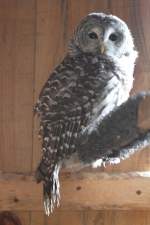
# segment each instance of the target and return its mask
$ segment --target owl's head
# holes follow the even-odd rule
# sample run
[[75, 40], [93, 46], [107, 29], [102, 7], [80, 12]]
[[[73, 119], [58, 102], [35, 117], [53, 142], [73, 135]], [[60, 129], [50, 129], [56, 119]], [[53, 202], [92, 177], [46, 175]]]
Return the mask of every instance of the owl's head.
[[134, 62], [137, 56], [137, 52], [135, 51], [133, 39], [130, 31], [126, 23], [117, 17], [112, 15], [107, 15], [103, 13], [91, 13], [81, 21], [76, 30], [75, 33], [73, 41], [75, 46], [82, 52], [105, 55], [114, 58], [128, 57], [128, 58], [132, 57], [132, 59]]

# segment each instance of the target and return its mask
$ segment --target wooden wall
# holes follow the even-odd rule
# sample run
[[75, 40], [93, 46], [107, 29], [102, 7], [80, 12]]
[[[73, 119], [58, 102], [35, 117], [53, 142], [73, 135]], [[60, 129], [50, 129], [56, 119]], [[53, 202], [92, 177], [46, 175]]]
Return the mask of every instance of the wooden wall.
[[[136, 69], [134, 88], [132, 94], [142, 90], [150, 90], [150, 84], [150, 23], [150, 0], [0, 0], [0, 103], [1, 107], [0, 114], [0, 170], [6, 172], [29, 173], [34, 171], [40, 156], [40, 147], [37, 135], [37, 123], [33, 117], [32, 109], [40, 90], [48, 75], [55, 65], [61, 61], [66, 50], [68, 41], [76, 24], [79, 22], [82, 17], [91, 12], [98, 11], [115, 14], [125, 20], [129, 25], [134, 35], [136, 44], [140, 54]], [[21, 212], [17, 213], [23, 221], [23, 225], [53, 225], [57, 224], [62, 225], [71, 223], [77, 225], [81, 224], [92, 225], [150, 225], [150, 213], [142, 211], [140, 212], [102, 211], [76, 211], [66, 212], [55, 212], [50, 218], [46, 218], [42, 212]], [[150, 152], [146, 148], [143, 152], [139, 153], [127, 160], [116, 166], [107, 168], [104, 170], [108, 172], [115, 171], [145, 171], [150, 170]], [[104, 171], [103, 167], [100, 171]]]

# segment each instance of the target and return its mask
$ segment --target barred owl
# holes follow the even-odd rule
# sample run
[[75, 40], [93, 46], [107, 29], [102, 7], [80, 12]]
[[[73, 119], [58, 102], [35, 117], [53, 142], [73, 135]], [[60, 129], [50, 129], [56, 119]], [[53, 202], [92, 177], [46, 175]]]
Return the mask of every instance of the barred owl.
[[125, 22], [115, 16], [102, 13], [91, 13], [81, 20], [75, 31], [74, 35], [69, 44], [68, 51], [63, 60], [50, 75], [41, 91], [39, 98], [35, 107], [35, 112], [40, 116], [40, 132], [42, 139], [42, 158], [36, 172], [36, 178], [38, 182], [43, 181], [44, 199], [45, 212], [49, 215], [53, 210], [54, 206], [59, 204], [59, 171], [64, 161], [67, 162], [77, 149], [76, 142], [79, 136], [86, 131], [90, 133], [103, 118], [111, 111], [128, 99], [130, 91], [132, 87], [135, 62], [137, 55], [137, 51], [135, 50], [132, 36]]

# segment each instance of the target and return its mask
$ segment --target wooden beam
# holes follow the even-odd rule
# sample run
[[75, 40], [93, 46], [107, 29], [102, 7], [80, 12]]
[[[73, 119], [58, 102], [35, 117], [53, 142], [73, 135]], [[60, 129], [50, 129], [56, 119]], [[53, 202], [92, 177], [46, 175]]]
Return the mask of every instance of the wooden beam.
[[[112, 174], [96, 172], [66, 173], [62, 174], [61, 179], [61, 209], [85, 209], [89, 208], [98, 210], [101, 209], [150, 209], [150, 172], [144, 172], [124, 173]], [[0, 210], [43, 210], [42, 195], [42, 185], [35, 182], [33, 176], [12, 174], [6, 174], [0, 173]]]
[[149, 130], [150, 128], [150, 92], [149, 95], [145, 96], [145, 98], [141, 102], [139, 106], [138, 115], [138, 127], [141, 129], [145, 130]]

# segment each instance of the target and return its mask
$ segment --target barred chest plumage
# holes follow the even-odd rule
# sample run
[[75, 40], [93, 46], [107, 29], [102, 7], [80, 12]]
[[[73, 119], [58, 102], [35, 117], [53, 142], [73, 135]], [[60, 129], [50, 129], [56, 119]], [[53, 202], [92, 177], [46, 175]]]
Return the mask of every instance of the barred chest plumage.
[[[55, 116], [59, 111], [59, 119], [68, 119], [68, 117], [75, 117], [78, 113], [78, 111], [82, 111], [81, 114], [88, 114], [90, 118], [94, 118], [98, 116], [102, 110], [104, 115], [114, 107], [122, 103], [128, 96], [125, 92], [126, 79], [128, 78], [111, 60], [101, 55], [94, 56], [91, 54], [82, 54], [75, 57], [66, 56], [64, 60], [55, 70], [52, 75], [55, 78], [53, 84], [51, 81], [51, 85], [54, 90], [54, 99], [52, 93], [50, 98], [51, 104], [51, 110], [44, 114], [50, 119], [54, 120]], [[55, 94], [55, 87], [59, 87], [59, 92]], [[46, 89], [44, 95], [47, 96]], [[110, 106], [106, 108], [107, 104]]]
[[113, 61], [105, 56], [99, 55], [86, 54], [82, 54], [74, 57], [67, 56], [62, 63], [60, 67], [56, 68], [56, 74], [59, 74], [60, 84], [63, 84], [63, 82], [68, 82], [68, 88], [64, 90], [62, 85], [62, 90], [57, 94], [58, 104], [53, 108], [52, 112], [58, 112], [60, 106], [64, 108], [62, 118], [68, 120], [68, 117], [76, 117], [78, 111], [82, 111], [83, 116], [85, 119], [85, 114], [89, 124], [87, 127], [91, 126], [92, 130], [94, 128], [94, 124], [101, 120], [114, 108], [118, 106], [122, 103], [127, 100], [132, 84], [133, 80], [131, 76], [127, 76]]

